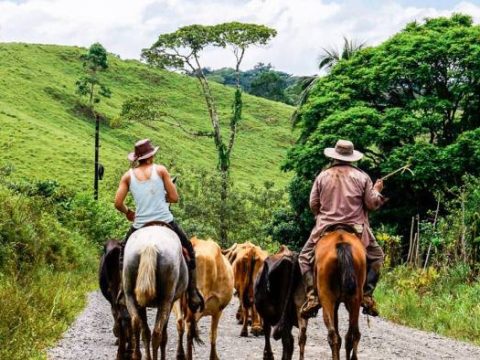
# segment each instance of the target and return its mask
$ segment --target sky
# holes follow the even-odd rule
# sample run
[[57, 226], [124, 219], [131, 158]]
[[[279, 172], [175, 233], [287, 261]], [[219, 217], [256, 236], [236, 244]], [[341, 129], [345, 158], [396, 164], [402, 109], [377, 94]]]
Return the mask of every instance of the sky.
[[[318, 73], [318, 58], [323, 48], [341, 47], [344, 36], [369, 45], [377, 45], [402, 29], [409, 22], [430, 17], [447, 16], [458, 11], [471, 15], [476, 23], [480, 23], [480, 0], [453, 1], [449, 0], [300, 0], [99, 0], [0, 0], [0, 41], [87, 46], [97, 41], [103, 44], [109, 52], [131, 59], [139, 59], [142, 48], [148, 47], [155, 41], [159, 34], [172, 32], [182, 26], [193, 24], [213, 24], [231, 21], [259, 23], [275, 28], [279, 34], [267, 46], [251, 48], [247, 51], [242, 68], [247, 70], [259, 62], [270, 63], [277, 69], [296, 75], [312, 75]], [[214, 68], [234, 66], [234, 56], [227, 51], [209, 50], [202, 56], [202, 65]]]

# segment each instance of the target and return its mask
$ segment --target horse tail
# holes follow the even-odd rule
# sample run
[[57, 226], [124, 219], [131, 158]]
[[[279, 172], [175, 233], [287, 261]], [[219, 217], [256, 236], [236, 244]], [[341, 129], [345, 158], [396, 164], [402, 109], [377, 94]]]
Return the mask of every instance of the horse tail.
[[351, 245], [348, 243], [343, 242], [336, 245], [337, 257], [338, 265], [340, 269], [341, 279], [341, 289], [344, 294], [349, 295], [354, 295], [357, 289], [357, 280], [353, 260]]
[[158, 254], [156, 248], [152, 245], [150, 245], [141, 251], [137, 278], [136, 282], [135, 293], [137, 301], [140, 306], [144, 307], [156, 297], [156, 276], [157, 258]]

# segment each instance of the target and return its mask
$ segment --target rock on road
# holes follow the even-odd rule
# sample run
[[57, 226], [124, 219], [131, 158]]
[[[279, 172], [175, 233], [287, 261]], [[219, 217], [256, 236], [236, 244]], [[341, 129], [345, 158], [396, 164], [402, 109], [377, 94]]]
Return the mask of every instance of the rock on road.
[[[365, 359], [480, 359], [480, 347], [453, 340], [434, 334], [412, 329], [394, 324], [378, 318], [371, 318], [369, 327], [365, 316], [361, 315], [360, 329], [362, 336], [359, 346], [359, 357]], [[112, 330], [112, 319], [109, 305], [98, 290], [89, 294], [87, 306], [56, 346], [48, 351], [48, 359], [54, 360], [67, 359], [83, 360], [114, 359], [116, 352]], [[253, 359], [262, 359], [264, 341], [263, 336], [243, 338], [239, 336], [240, 328], [235, 319], [236, 310], [238, 303], [236, 297], [225, 310], [221, 319], [218, 332], [217, 349], [220, 359], [236, 360]], [[306, 359], [330, 359], [330, 350], [324, 325], [320, 316], [310, 321], [307, 333]], [[210, 318], [203, 318], [199, 322], [200, 336], [206, 345], [195, 347], [194, 359], [209, 359], [209, 336]], [[169, 323], [169, 337], [167, 347], [167, 359], [175, 359], [177, 336], [173, 313]], [[341, 335], [345, 335], [347, 324], [346, 312], [342, 311], [340, 319]], [[275, 358], [281, 358], [281, 342], [272, 341]], [[155, 309], [148, 309], [150, 323], [152, 325]], [[298, 348], [296, 344], [294, 358], [298, 358]], [[342, 346], [342, 358], [345, 350]], [[298, 336], [295, 328], [294, 337]]]

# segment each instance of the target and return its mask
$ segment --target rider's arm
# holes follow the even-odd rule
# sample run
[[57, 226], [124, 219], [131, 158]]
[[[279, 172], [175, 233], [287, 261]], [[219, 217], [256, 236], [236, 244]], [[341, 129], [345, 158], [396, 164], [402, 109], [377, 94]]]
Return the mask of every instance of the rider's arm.
[[135, 213], [127, 207], [124, 203], [126, 197], [128, 193], [129, 187], [129, 175], [127, 171], [122, 177], [119, 184], [115, 197], [115, 208], [122, 213], [126, 215], [129, 220], [132, 221], [129, 216], [130, 215]]
[[319, 214], [320, 208], [320, 191], [319, 187], [320, 181], [319, 183], [319, 178], [317, 177], [312, 187], [311, 193], [310, 194], [310, 198], [309, 202], [310, 208], [314, 215], [316, 216]]
[[174, 184], [170, 175], [167, 169], [163, 166], [157, 166], [157, 171], [159, 175], [160, 176], [161, 176], [164, 183], [165, 188], [166, 192], [166, 199], [168, 203], [177, 203], [179, 199], [179, 198], [175, 184]]
[[374, 210], [378, 209], [382, 205], [383, 205], [386, 200], [384, 196], [380, 193], [383, 188], [383, 181], [379, 180], [373, 185], [371, 180], [369, 177], [366, 182], [365, 190], [364, 195], [364, 204], [368, 210]]

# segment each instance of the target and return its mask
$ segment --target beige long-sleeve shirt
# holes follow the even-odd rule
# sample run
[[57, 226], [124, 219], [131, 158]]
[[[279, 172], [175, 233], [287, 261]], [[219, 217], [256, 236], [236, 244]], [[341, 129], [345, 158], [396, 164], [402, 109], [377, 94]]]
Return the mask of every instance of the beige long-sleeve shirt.
[[322, 236], [326, 227], [335, 224], [346, 224], [354, 227], [360, 229], [362, 242], [366, 247], [375, 239], [369, 225], [368, 216], [368, 211], [378, 209], [385, 201], [384, 197], [377, 191], [373, 189], [372, 181], [368, 175], [354, 166], [341, 164], [343, 165], [335, 165], [321, 172], [317, 177], [313, 185], [310, 196], [310, 207], [316, 218], [316, 224], [311, 236], [316, 241]]

